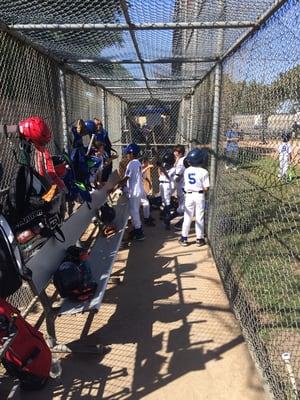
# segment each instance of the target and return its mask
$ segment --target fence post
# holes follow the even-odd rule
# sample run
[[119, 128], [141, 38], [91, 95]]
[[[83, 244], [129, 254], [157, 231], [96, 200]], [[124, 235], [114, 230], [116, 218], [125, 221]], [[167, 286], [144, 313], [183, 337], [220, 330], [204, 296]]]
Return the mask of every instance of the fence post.
[[217, 171], [218, 153], [219, 129], [220, 105], [221, 90], [222, 72], [222, 67], [221, 63], [217, 63], [215, 70], [214, 95], [213, 112], [212, 132], [211, 147], [211, 154], [210, 177], [210, 182], [209, 205], [208, 230], [208, 237], [210, 240], [211, 232], [212, 216], [214, 204], [214, 198], [216, 175]]
[[64, 150], [67, 150], [68, 144], [68, 133], [67, 116], [66, 95], [66, 91], [65, 74], [64, 70], [60, 68], [59, 71], [59, 78], [60, 90], [61, 110], [62, 129], [63, 137], [63, 146]]

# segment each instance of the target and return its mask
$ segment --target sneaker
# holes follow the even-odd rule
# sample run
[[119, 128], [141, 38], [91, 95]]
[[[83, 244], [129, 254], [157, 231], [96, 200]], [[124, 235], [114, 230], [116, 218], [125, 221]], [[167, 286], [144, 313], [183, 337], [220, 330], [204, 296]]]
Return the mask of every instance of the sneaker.
[[203, 238], [199, 239], [196, 239], [196, 245], [199, 247], [201, 247], [205, 245], [206, 243], [205, 239]]
[[179, 238], [179, 243], [180, 245], [185, 247], [188, 246], [188, 242], [186, 237], [182, 237], [182, 235], [180, 239]]
[[180, 230], [178, 231], [182, 230], [183, 220], [183, 218], [177, 222], [174, 226], [175, 230]]
[[144, 223], [146, 226], [153, 227], [155, 226], [155, 224], [153, 220], [153, 218], [149, 218], [151, 217], [147, 218], [144, 219]]
[[237, 171], [238, 168], [235, 166], [231, 169], [235, 170], [233, 171]]
[[229, 165], [225, 165], [225, 169], [227, 170], [231, 167]]
[[145, 238], [144, 234], [141, 228], [139, 229], [135, 229], [133, 232], [131, 239], [134, 240], [139, 241], [143, 241]]

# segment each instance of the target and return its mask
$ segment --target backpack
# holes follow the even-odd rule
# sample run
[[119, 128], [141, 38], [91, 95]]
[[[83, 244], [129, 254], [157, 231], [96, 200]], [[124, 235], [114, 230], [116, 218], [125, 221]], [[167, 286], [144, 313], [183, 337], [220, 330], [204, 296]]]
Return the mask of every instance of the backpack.
[[[52, 359], [50, 350], [44, 339], [42, 334], [28, 323], [21, 317], [20, 312], [3, 299], [0, 299], [0, 344], [3, 345], [0, 358], [2, 363], [10, 376], [20, 379], [21, 388], [27, 390], [33, 390], [42, 388], [46, 383], [48, 379], [51, 367], [51, 363]], [[7, 347], [6, 343], [8, 337], [12, 340]]]
[[11, 181], [7, 201], [7, 208], [8, 218], [11, 224], [17, 233], [29, 229], [38, 227], [40, 235], [48, 238], [53, 235], [60, 241], [64, 241], [64, 237], [62, 232], [59, 227], [62, 219], [60, 214], [62, 198], [62, 194], [58, 190], [57, 185], [51, 185], [48, 180], [40, 175], [29, 165], [19, 165]]
[[0, 298], [5, 298], [16, 292], [22, 286], [22, 279], [31, 280], [31, 272], [24, 264], [18, 247], [11, 229], [7, 221], [1, 213], [0, 215]]
[[67, 250], [65, 258], [58, 268], [53, 277], [53, 282], [58, 292], [62, 298], [67, 298], [74, 301], [83, 301], [90, 300], [94, 295], [97, 288], [97, 283], [92, 278], [92, 273], [90, 268], [84, 261], [87, 257], [86, 251], [76, 246], [70, 246]]
[[100, 213], [101, 211], [100, 218], [101, 222], [104, 224], [108, 224], [112, 223], [115, 218], [116, 214], [115, 209], [112, 207], [106, 202], [103, 206], [100, 207]]
[[62, 178], [68, 190], [66, 197], [68, 201], [76, 201], [80, 197], [84, 202], [90, 203], [92, 199], [89, 190], [89, 179], [90, 175], [89, 168], [86, 155], [84, 154], [84, 150], [83, 146], [78, 148], [74, 148], [71, 152], [70, 155], [66, 154], [63, 155], [66, 161], [69, 166], [69, 168], [65, 176]]

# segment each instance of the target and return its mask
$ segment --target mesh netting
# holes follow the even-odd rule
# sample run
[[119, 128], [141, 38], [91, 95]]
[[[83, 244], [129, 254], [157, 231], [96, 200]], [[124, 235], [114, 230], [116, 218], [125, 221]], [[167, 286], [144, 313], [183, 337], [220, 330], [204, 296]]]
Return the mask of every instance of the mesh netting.
[[[296, 21], [299, 17], [299, 3], [290, 2], [273, 16], [266, 25], [249, 40], [242, 48], [226, 61], [223, 67], [220, 138], [216, 185], [213, 200], [213, 214], [210, 238], [213, 251], [225, 288], [250, 344], [271, 385], [276, 399], [298, 399], [300, 386], [299, 285], [300, 228], [299, 141], [300, 119], [299, 86], [300, 79], [299, 58], [299, 37], [295, 32]], [[210, 139], [212, 113], [212, 90], [213, 74], [195, 90], [194, 101], [195, 115], [193, 133], [202, 145]], [[289, 142], [292, 152], [290, 161], [286, 161], [278, 154], [283, 132], [290, 136]], [[241, 133], [238, 147], [229, 143], [226, 133], [230, 128]], [[283, 359], [285, 352], [287, 359]]]
[[[61, 60], [59, 64], [5, 33], [0, 33], [0, 124], [12, 125], [32, 114], [37, 114], [46, 119], [54, 134], [53, 151], [62, 150], [61, 104], [59, 78], [59, 68], [64, 64], [76, 71], [66, 73], [66, 103], [68, 128], [79, 118], [101, 117], [119, 154], [123, 145], [135, 141], [150, 158], [159, 156], [178, 142], [189, 148], [199, 146], [207, 148], [213, 160], [217, 160], [216, 183], [211, 195], [210, 211], [211, 215], [209, 237], [214, 256], [230, 301], [256, 358], [269, 382], [276, 400], [295, 400], [299, 397], [300, 383], [299, 288], [300, 230], [299, 211], [300, 93], [299, 24], [300, 6], [297, 0], [275, 2], [282, 7], [234, 53], [222, 61], [219, 145], [210, 151], [218, 130], [217, 103], [214, 110], [215, 76], [214, 64], [250, 27], [215, 29], [184, 29], [180, 26], [128, 31], [128, 17], [133, 24], [233, 21], [254, 22], [275, 3], [268, 0], [251, 2], [244, 0], [147, 1], [133, 0], [128, 3], [128, 16], [123, 1], [55, 1], [1, 1], [0, 6], [1, 20], [7, 24], [87, 24], [124, 24], [114, 29], [38, 29], [20, 30], [27, 38], [40, 45]], [[4, 171], [0, 191], [6, 191], [15, 167], [11, 146], [16, 146], [14, 139], [10, 142], [1, 134], [0, 139], [0, 158]], [[282, 164], [279, 151], [283, 131], [288, 134], [292, 159]], [[15, 304], [25, 308], [34, 296], [25, 285], [12, 299]], [[238, 145], [232, 143], [230, 129], [239, 139]]]

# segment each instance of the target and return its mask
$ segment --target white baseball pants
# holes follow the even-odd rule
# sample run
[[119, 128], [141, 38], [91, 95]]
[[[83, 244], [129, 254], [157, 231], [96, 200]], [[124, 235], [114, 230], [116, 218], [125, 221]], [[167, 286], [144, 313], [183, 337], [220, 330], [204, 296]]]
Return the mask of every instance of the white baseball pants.
[[168, 182], [160, 182], [159, 187], [160, 195], [162, 199], [162, 202], [163, 206], [168, 206], [171, 204], [171, 200], [172, 188], [170, 183]]
[[278, 178], [283, 178], [287, 173], [289, 165], [289, 160], [284, 158], [279, 161], [279, 167]]
[[182, 229], [182, 237], [188, 237], [189, 232], [192, 220], [195, 214], [195, 221], [196, 239], [200, 239], [204, 237], [204, 219], [205, 201], [205, 197], [203, 193], [192, 192], [194, 193], [185, 193], [184, 214], [184, 219]]
[[144, 218], [148, 219], [150, 216], [150, 205], [149, 201], [145, 192], [144, 193], [141, 198], [140, 201], [141, 204], [143, 209], [143, 214]]
[[142, 225], [141, 222], [140, 213], [141, 197], [133, 197], [129, 198], [129, 213], [131, 217], [134, 229], [140, 229]]

